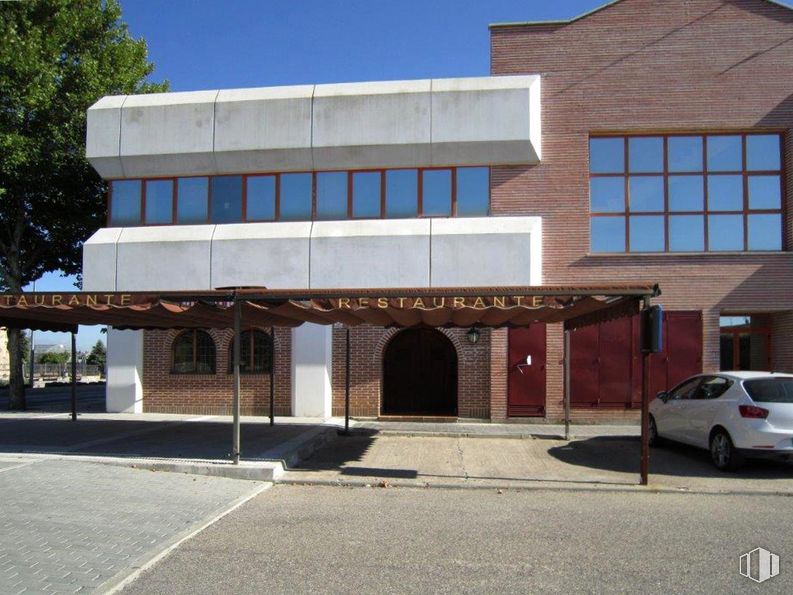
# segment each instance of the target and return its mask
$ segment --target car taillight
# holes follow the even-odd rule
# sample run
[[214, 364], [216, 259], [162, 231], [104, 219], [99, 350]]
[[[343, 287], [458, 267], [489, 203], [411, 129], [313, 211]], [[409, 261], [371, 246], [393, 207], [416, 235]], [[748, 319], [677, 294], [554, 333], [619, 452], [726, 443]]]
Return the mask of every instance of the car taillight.
[[754, 406], [744, 405], [740, 405], [739, 408], [740, 415], [744, 418], [748, 418], [763, 419], [767, 418], [769, 414], [769, 410], [760, 407]]

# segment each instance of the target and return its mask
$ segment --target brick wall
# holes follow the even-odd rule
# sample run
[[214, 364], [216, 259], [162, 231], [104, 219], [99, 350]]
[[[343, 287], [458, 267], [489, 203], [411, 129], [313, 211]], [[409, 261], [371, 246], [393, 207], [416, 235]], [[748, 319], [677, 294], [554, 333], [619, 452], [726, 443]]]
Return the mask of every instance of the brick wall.
[[[364, 325], [350, 329], [350, 374], [350, 407], [352, 417], [377, 417], [380, 413], [382, 382], [383, 355], [388, 342], [399, 330]], [[455, 348], [458, 359], [458, 418], [490, 418], [490, 331], [482, 330], [478, 344], [472, 345], [465, 336], [468, 329], [440, 329], [451, 341]], [[332, 409], [334, 415], [344, 415], [346, 344], [346, 330], [342, 328], [333, 328], [333, 357], [332, 378], [333, 398]]]
[[[762, 0], [624, 0], [571, 24], [498, 26], [491, 29], [491, 71], [496, 75], [542, 73], [543, 162], [535, 167], [494, 167], [491, 178], [492, 208], [494, 215], [535, 215], [543, 217], [543, 283], [552, 284], [658, 282], [664, 294], [656, 301], [673, 310], [703, 310], [704, 343], [703, 366], [707, 371], [719, 368], [719, 314], [774, 312], [775, 364], [779, 370], [793, 371], [793, 257], [792, 253], [673, 255], [589, 255], [588, 136], [592, 133], [640, 133], [774, 130], [785, 132], [786, 187], [793, 187], [793, 46], [793, 12]], [[561, 328], [548, 328], [548, 418], [561, 415], [562, 376], [561, 361]], [[632, 412], [574, 410], [574, 418], [596, 420], [602, 416], [636, 415]], [[793, 219], [788, 215], [785, 225], [786, 246], [793, 246]], [[493, 412], [501, 416], [500, 395], [493, 393]], [[793, 193], [785, 193], [787, 214], [793, 213]]]
[[[144, 331], [143, 408], [145, 412], [202, 414], [209, 415], [230, 415], [232, 411], [233, 374], [228, 373], [230, 349], [233, 333], [227, 330], [210, 330], [216, 349], [216, 374], [171, 374], [172, 355], [171, 346], [180, 330], [163, 331]], [[275, 329], [274, 342], [275, 370], [275, 415], [291, 415], [291, 329]], [[269, 415], [270, 374], [241, 374], [241, 411], [243, 415]]]

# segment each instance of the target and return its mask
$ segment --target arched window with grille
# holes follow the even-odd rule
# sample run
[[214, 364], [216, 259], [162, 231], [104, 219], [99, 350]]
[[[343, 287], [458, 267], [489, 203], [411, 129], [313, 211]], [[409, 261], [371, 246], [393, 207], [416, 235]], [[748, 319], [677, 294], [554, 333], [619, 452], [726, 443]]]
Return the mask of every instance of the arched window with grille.
[[[268, 374], [272, 372], [273, 352], [273, 340], [269, 334], [259, 329], [245, 330], [240, 335], [241, 350], [240, 355], [240, 372], [247, 374]], [[234, 349], [234, 341], [232, 336], [229, 351], [229, 364], [228, 369], [229, 373], [233, 373]]]
[[216, 351], [215, 344], [211, 336], [205, 331], [196, 329], [182, 332], [174, 340], [172, 350], [172, 374], [214, 374], [216, 370]]

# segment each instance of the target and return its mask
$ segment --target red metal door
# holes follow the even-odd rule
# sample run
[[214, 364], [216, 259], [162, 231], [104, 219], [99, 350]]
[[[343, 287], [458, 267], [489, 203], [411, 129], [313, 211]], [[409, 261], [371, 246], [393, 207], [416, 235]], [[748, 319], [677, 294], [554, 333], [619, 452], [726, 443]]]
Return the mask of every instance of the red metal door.
[[631, 343], [632, 331], [630, 318], [623, 318], [601, 324], [599, 330], [599, 404], [606, 407], [619, 406], [626, 406], [631, 403], [631, 387], [632, 347]]
[[[533, 324], [526, 328], [510, 329], [508, 335], [508, 416], [544, 416], [546, 399], [546, 324]], [[527, 366], [527, 356], [531, 356], [531, 364]]]
[[594, 325], [580, 328], [571, 332], [571, 351], [570, 355], [571, 375], [571, 404], [580, 407], [596, 407], [599, 401], [599, 362], [600, 358], [599, 343], [599, 327]]

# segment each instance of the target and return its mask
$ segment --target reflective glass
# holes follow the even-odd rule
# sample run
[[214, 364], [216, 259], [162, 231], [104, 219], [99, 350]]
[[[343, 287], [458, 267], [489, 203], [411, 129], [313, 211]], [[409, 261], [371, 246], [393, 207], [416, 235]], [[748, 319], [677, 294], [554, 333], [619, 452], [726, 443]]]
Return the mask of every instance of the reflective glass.
[[748, 250], [767, 250], [778, 251], [782, 249], [782, 232], [781, 215], [777, 214], [759, 214], [748, 216]]
[[752, 171], [765, 170], [781, 170], [780, 151], [780, 135], [749, 135], [747, 138], [747, 169]]
[[625, 167], [624, 142], [624, 138], [590, 138], [590, 171], [593, 173], [624, 173]]
[[643, 176], [629, 178], [630, 206], [630, 211], [635, 212], [664, 211], [664, 179], [660, 176]]
[[173, 220], [173, 180], [148, 180], [146, 184], [145, 219], [145, 224], [170, 224]]
[[323, 172], [317, 174], [317, 187], [316, 191], [317, 205], [317, 219], [328, 219], [333, 220], [346, 219], [348, 215], [348, 176], [347, 172]]
[[664, 163], [663, 154], [663, 138], [659, 137], [635, 137], [629, 139], [629, 172], [634, 173], [663, 172]]
[[457, 216], [486, 216], [489, 211], [489, 168], [457, 168]]
[[115, 226], [119, 226], [136, 225], [140, 224], [141, 212], [141, 193], [142, 185], [141, 180], [116, 180], [111, 182], [111, 206], [110, 210], [111, 220], [110, 225]]
[[710, 175], [708, 178], [708, 210], [713, 211], [738, 211], [743, 210], [743, 177], [740, 175]]
[[247, 179], [247, 192], [246, 217], [248, 221], [266, 221], [275, 219], [276, 185], [276, 180], [274, 175], [267, 176], [249, 176]]
[[669, 178], [669, 207], [670, 211], [702, 211], [704, 208], [704, 181], [703, 176], [677, 176], [671, 175]]
[[196, 223], [203, 223], [207, 221], [208, 205], [208, 189], [209, 183], [207, 177], [190, 177], [177, 179], [177, 223], [185, 224]]
[[750, 209], [781, 209], [781, 182], [779, 176], [748, 176], [749, 206]]
[[216, 223], [229, 223], [240, 222], [242, 219], [242, 176], [216, 176], [211, 179], [211, 222]]
[[610, 253], [625, 252], [626, 247], [625, 236], [625, 218], [621, 216], [619, 217], [612, 217], [591, 217], [591, 247], [592, 253]]
[[625, 212], [625, 179], [622, 177], [597, 177], [590, 179], [591, 205], [591, 211], [595, 213], [604, 212]]
[[310, 220], [312, 213], [312, 175], [308, 173], [296, 173], [294, 174], [281, 174], [280, 179], [280, 215], [282, 220]]
[[411, 169], [407, 170], [392, 170], [386, 171], [386, 217], [392, 218], [411, 217], [417, 216], [417, 198], [418, 176], [417, 170]]
[[447, 216], [451, 215], [451, 170], [444, 169], [442, 170], [426, 170], [422, 172], [423, 198], [423, 216]]
[[381, 172], [358, 172], [353, 174], [353, 196], [352, 213], [353, 217], [370, 218], [379, 218], [381, 211]]
[[710, 251], [742, 251], [744, 246], [743, 219], [742, 215], [710, 215], [708, 218], [708, 242]]
[[704, 217], [701, 215], [674, 215], [669, 217], [669, 245], [670, 251], [698, 252], [704, 250]]
[[668, 167], [670, 172], [696, 172], [703, 171], [703, 140], [701, 136], [683, 137], [678, 137], [674, 136], [667, 139], [668, 147]]
[[742, 136], [718, 136], [707, 136], [707, 167], [709, 171], [742, 171]]
[[664, 226], [664, 216], [632, 216], [629, 221], [630, 229], [630, 252], [660, 252], [665, 249]]

